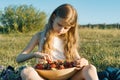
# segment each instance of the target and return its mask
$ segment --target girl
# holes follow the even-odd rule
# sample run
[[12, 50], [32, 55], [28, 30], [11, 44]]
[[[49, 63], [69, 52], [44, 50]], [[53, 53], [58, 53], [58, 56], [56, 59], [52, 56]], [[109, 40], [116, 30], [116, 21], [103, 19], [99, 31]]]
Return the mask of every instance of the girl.
[[[31, 40], [27, 46], [18, 56], [16, 60], [19, 62], [25, 61], [32, 58], [39, 58], [40, 63], [42, 59], [47, 59], [45, 58], [52, 60], [67, 60], [72, 61], [70, 60], [75, 60], [77, 61], [77, 65], [76, 69], [79, 71], [73, 75], [70, 79], [73, 80], [79, 80], [83, 79], [88, 80], [98, 80], [96, 69], [93, 65], [87, 63], [89, 62], [84, 58], [81, 58], [77, 50], [78, 33], [77, 30], [77, 13], [75, 9], [69, 4], [63, 4], [55, 9], [51, 15], [49, 19], [48, 23], [43, 31], [39, 32], [33, 36]], [[24, 69], [23, 69], [21, 73], [21, 76], [23, 80], [46, 80], [37, 74], [37, 72], [32, 67], [28, 67]], [[38, 52], [30, 53], [37, 44], [38, 46]]]

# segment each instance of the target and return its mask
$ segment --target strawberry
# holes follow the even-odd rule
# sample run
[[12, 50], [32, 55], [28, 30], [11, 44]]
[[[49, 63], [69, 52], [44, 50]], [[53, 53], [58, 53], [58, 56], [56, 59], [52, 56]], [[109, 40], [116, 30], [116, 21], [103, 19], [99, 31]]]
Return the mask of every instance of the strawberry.
[[35, 68], [40, 69], [54, 70], [55, 69], [62, 69], [74, 67], [77, 65], [76, 61], [66, 61], [60, 60], [52, 61], [48, 59], [47, 60], [42, 63], [44, 64], [37, 64]]
[[35, 68], [38, 69], [42, 69], [40, 70], [44, 69], [44, 66], [41, 64], [37, 64]]
[[52, 64], [50, 64], [51, 69], [52, 68], [56, 68], [56, 66], [53, 62]]
[[60, 65], [59, 68], [60, 69], [65, 69], [64, 65]]

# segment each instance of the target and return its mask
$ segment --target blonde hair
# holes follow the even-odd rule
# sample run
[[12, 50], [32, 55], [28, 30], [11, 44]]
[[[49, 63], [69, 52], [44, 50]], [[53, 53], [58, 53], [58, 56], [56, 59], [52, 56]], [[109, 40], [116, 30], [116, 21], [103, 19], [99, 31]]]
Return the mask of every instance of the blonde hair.
[[[53, 50], [53, 48], [52, 43], [54, 34], [53, 31], [53, 22], [56, 17], [59, 17], [64, 19], [67, 20], [67, 25], [69, 25], [71, 27], [68, 32], [62, 35], [64, 38], [65, 43], [64, 44], [64, 53], [67, 61], [68, 60], [74, 60], [76, 55], [75, 56], [76, 52], [78, 39], [78, 35], [77, 28], [78, 27], [77, 24], [77, 13], [75, 9], [69, 4], [64, 4], [60, 6], [55, 9], [51, 15], [48, 21], [48, 23], [45, 28], [45, 35], [46, 39], [43, 46], [42, 52], [50, 54], [51, 50]], [[72, 14], [70, 17], [71, 12]]]

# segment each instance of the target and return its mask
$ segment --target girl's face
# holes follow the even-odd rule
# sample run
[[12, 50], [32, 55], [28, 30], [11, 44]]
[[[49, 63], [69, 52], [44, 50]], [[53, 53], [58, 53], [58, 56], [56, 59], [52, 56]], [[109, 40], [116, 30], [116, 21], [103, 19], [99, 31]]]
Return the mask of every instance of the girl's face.
[[65, 19], [58, 17], [57, 16], [54, 20], [53, 25], [53, 29], [56, 35], [58, 35], [65, 34], [71, 27], [65, 24], [67, 23], [65, 20]]

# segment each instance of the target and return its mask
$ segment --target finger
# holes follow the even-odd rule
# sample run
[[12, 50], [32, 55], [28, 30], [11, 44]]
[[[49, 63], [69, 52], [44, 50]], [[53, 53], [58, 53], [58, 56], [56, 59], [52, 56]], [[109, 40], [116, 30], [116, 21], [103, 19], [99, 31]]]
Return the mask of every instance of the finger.
[[43, 59], [45, 58], [44, 54], [41, 54], [40, 52], [40, 58]]
[[82, 62], [79, 66], [80, 68], [84, 66], [85, 66]]
[[75, 70], [79, 70], [83, 68], [80, 68], [76, 67]]
[[37, 52], [37, 57], [43, 59], [44, 59], [44, 55], [40, 52]]
[[76, 65], [80, 65], [81, 62], [78, 60], [74, 61], [76, 62]]
[[50, 60], [53, 61], [53, 60], [52, 56], [49, 56]]
[[43, 58], [45, 61], [47, 59], [45, 55]]
[[76, 65], [76, 67], [80, 68], [80, 65]]
[[43, 64], [44, 62], [44, 60], [40, 58], [39, 61], [40, 64]]
[[46, 59], [50, 60], [51, 62], [52, 60], [52, 56], [50, 55], [46, 55]]

